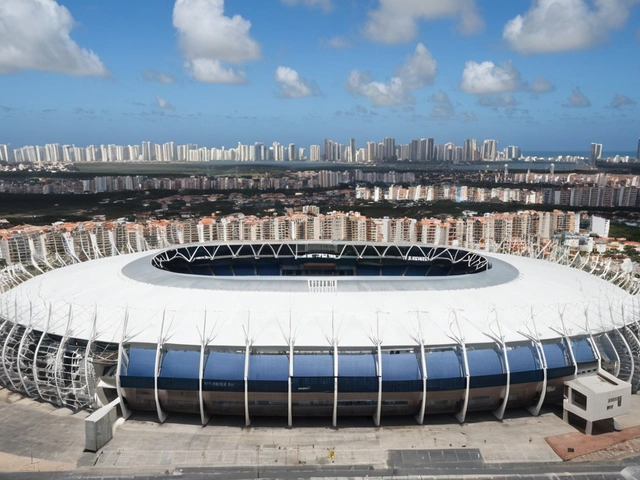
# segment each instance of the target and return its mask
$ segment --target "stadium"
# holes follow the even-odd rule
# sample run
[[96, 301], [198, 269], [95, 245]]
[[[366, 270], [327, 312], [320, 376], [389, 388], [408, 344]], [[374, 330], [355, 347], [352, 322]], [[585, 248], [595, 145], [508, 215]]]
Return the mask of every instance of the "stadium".
[[119, 398], [124, 415], [135, 410], [154, 411], [162, 423], [171, 412], [196, 413], [205, 425], [211, 415], [242, 415], [247, 425], [257, 416], [283, 416], [290, 427], [298, 416], [326, 416], [337, 426], [341, 416], [370, 415], [378, 426], [387, 415], [414, 415], [420, 425], [429, 414], [455, 414], [460, 422], [472, 411], [492, 411], [501, 419], [506, 408], [527, 407], [535, 416], [544, 404], [562, 401], [564, 381], [602, 369], [631, 384], [634, 394], [640, 384], [640, 349], [637, 299], [616, 285], [581, 270], [533, 258], [414, 244], [291, 241], [192, 244], [83, 262], [54, 270], [32, 278], [3, 293], [0, 302], [0, 382], [10, 389], [63, 407], [94, 410]]

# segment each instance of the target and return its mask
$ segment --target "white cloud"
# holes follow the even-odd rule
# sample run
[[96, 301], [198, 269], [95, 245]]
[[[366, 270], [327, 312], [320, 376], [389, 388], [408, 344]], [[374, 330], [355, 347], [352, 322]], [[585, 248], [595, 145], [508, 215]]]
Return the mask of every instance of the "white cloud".
[[357, 70], [353, 70], [350, 74], [347, 80], [347, 90], [356, 95], [367, 97], [373, 106], [389, 106], [415, 103], [415, 100], [407, 90], [403, 87], [401, 79], [397, 77], [392, 77], [388, 82], [379, 82], [373, 81], [368, 73]]
[[174, 110], [175, 110], [175, 107], [170, 103], [163, 98], [159, 96], [156, 97], [156, 102], [157, 106], [163, 109]]
[[333, 9], [333, 5], [331, 0], [280, 0], [285, 4], [290, 6], [303, 5], [309, 7], [316, 7], [316, 6], [320, 7], [323, 11], [328, 12]]
[[472, 34], [481, 31], [484, 26], [483, 19], [479, 16], [474, 0], [380, 0], [379, 7], [369, 12], [367, 21], [363, 28], [364, 35], [371, 40], [382, 43], [391, 44], [406, 43], [416, 38], [418, 34], [418, 21], [449, 17], [459, 17], [459, 30], [465, 34]]
[[428, 99], [434, 104], [430, 114], [430, 118], [436, 120], [451, 120], [455, 118], [455, 110], [452, 102], [447, 93], [440, 89], [438, 92], [431, 95]]
[[611, 101], [609, 108], [619, 109], [626, 106], [632, 106], [636, 105], [636, 101], [635, 101], [627, 96], [619, 93], [616, 93]]
[[491, 94], [511, 92], [521, 89], [523, 86], [520, 73], [511, 62], [507, 62], [497, 65], [490, 61], [486, 61], [479, 63], [472, 61], [468, 61], [465, 65], [460, 86], [464, 92], [472, 94]]
[[0, 73], [10, 73], [22, 70], [36, 70], [65, 73], [83, 76], [109, 76], [108, 71], [97, 55], [92, 51], [82, 48], [70, 38], [70, 32], [74, 26], [74, 20], [67, 8], [52, 0], [1, 0], [0, 5]]
[[177, 79], [173, 76], [169, 74], [162, 72], [147, 69], [142, 71], [142, 77], [144, 81], [149, 82], [154, 82], [164, 84], [170, 84], [177, 83]]
[[347, 80], [347, 90], [353, 94], [369, 98], [372, 105], [386, 106], [416, 103], [410, 92], [421, 88], [427, 85], [432, 85], [437, 71], [437, 65], [431, 54], [423, 44], [419, 42], [413, 54], [407, 58], [404, 65], [396, 69], [396, 75], [386, 82], [372, 81], [370, 74], [356, 69], [352, 71]]
[[632, 7], [639, 0], [595, 0], [591, 2], [584, 0], [535, 0], [530, 9], [523, 15], [519, 15], [507, 22], [503, 31], [503, 37], [511, 49], [527, 54], [577, 50], [589, 48], [606, 40], [610, 31], [620, 28], [625, 24]]
[[173, 25], [178, 30], [180, 48], [185, 59], [185, 68], [196, 80], [209, 83], [242, 83], [246, 80], [244, 72], [224, 65], [224, 63], [239, 64], [246, 61], [256, 60], [261, 57], [261, 46], [248, 34], [252, 23], [237, 14], [232, 17], [224, 16], [224, 0], [176, 0], [173, 13]]
[[354, 45], [349, 39], [343, 36], [335, 36], [328, 39], [323, 39], [320, 41], [320, 45], [323, 46], [338, 49], [344, 49], [350, 48]]
[[555, 90], [556, 86], [547, 79], [543, 77], [535, 77], [528, 89], [531, 92], [535, 94], [549, 93]]
[[285, 66], [278, 66], [275, 72], [275, 81], [279, 84], [280, 88], [279, 95], [283, 98], [301, 98], [319, 95], [319, 89], [311, 82], [301, 77], [296, 70]]
[[562, 106], [570, 108], [586, 108], [591, 107], [591, 103], [589, 99], [580, 91], [579, 86], [572, 90], [572, 95], [567, 99], [567, 103]]
[[412, 90], [421, 88], [426, 85], [432, 85], [437, 71], [437, 66], [436, 62], [427, 48], [420, 42], [416, 47], [413, 55], [408, 57], [404, 65], [396, 71], [397, 76], [401, 78], [405, 87]]

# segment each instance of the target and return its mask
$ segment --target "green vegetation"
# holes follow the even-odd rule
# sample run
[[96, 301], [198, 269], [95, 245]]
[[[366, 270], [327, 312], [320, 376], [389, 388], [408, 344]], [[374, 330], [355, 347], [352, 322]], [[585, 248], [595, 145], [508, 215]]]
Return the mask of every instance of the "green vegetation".
[[613, 222], [610, 225], [610, 229], [609, 236], [616, 238], [625, 238], [630, 241], [640, 242], [640, 227], [636, 226], [630, 226], [623, 223]]

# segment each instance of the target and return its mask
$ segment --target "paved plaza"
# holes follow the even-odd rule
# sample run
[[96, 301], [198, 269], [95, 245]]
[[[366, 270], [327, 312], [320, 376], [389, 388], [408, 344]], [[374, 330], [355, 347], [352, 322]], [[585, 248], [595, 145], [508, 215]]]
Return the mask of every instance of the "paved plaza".
[[[0, 391], [0, 471], [36, 472], [41, 471], [92, 472], [175, 472], [210, 468], [235, 469], [245, 467], [250, 471], [315, 468], [370, 471], [391, 471], [428, 465], [432, 468], [457, 466], [468, 470], [478, 466], [504, 468], [509, 465], [526, 463], [548, 467], [561, 461], [544, 439], [549, 436], [571, 433], [577, 431], [562, 421], [560, 408], [547, 407], [538, 418], [521, 409], [508, 411], [501, 423], [490, 413], [469, 414], [466, 424], [459, 425], [452, 416], [427, 417], [427, 425], [418, 426], [411, 417], [383, 418], [383, 426], [375, 429], [371, 418], [339, 419], [339, 429], [330, 428], [330, 419], [294, 419], [294, 428], [288, 430], [285, 419], [255, 418], [250, 428], [244, 428], [241, 418], [214, 418], [205, 428], [200, 425], [198, 416], [172, 415], [161, 425], [152, 413], [137, 413], [117, 429], [114, 439], [96, 454], [84, 452], [84, 412], [74, 412], [24, 398], [5, 390]], [[619, 419], [624, 427], [640, 425], [640, 396], [633, 396], [633, 413]]]

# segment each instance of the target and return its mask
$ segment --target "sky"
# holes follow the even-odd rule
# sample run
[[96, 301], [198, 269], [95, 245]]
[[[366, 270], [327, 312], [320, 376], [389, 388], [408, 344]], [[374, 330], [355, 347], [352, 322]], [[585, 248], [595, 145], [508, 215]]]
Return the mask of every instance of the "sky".
[[462, 143], [465, 138], [498, 139], [500, 149], [513, 144], [530, 151], [588, 150], [591, 142], [603, 143], [605, 151], [635, 151], [640, 133], [640, 0], [307, 0], [0, 0], [0, 142], [17, 147], [28, 144], [139, 144], [142, 140], [233, 147], [239, 142], [321, 144], [325, 137], [344, 143], [355, 137], [358, 147], [391, 135], [404, 144], [414, 138], [434, 137], [437, 143]]

